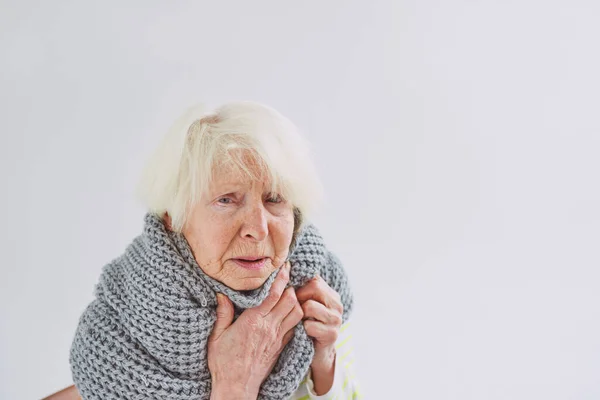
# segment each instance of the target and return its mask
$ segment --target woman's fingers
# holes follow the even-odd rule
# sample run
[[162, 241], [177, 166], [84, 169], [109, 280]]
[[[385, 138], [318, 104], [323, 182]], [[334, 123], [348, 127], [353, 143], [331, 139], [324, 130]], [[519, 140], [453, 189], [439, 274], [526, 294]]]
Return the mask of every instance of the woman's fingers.
[[338, 330], [331, 325], [327, 325], [319, 321], [310, 320], [306, 320], [303, 322], [307, 335], [316, 339], [319, 344], [327, 345], [335, 342], [338, 336]]
[[218, 339], [223, 332], [232, 324], [234, 316], [234, 309], [233, 304], [228, 297], [218, 292], [217, 297], [218, 306], [217, 304], [216, 314], [217, 318], [213, 327], [212, 336], [214, 339]]
[[278, 323], [280, 323], [295, 307], [300, 305], [296, 297], [295, 291], [293, 287], [289, 287], [284, 291], [275, 307], [274, 306], [269, 314], [269, 318], [270, 318]]
[[340, 314], [328, 308], [323, 304], [317, 301], [311, 299], [302, 303], [302, 308], [304, 316], [303, 319], [310, 318], [319, 321], [325, 324], [337, 326], [341, 326], [342, 320]]
[[311, 280], [305, 285], [296, 291], [296, 295], [299, 302], [303, 303], [311, 299], [323, 304], [328, 308], [331, 308], [341, 313], [343, 310], [343, 306], [339, 294], [326, 283], [318, 274], [316, 277]]
[[296, 301], [295, 305], [291, 309], [281, 322], [280, 326], [280, 330], [284, 332], [294, 328], [303, 318], [303, 310], [300, 304]]
[[282, 267], [278, 273], [273, 283], [269, 294], [265, 300], [260, 305], [255, 308], [260, 314], [264, 316], [268, 315], [271, 311], [277, 304], [284, 291], [289, 279], [290, 264], [288, 260]]
[[289, 329], [283, 337], [282, 341], [281, 348], [282, 349], [286, 346], [293, 337], [294, 335], [294, 329]]
[[304, 320], [303, 324], [308, 335], [315, 339], [315, 355], [317, 358], [317, 352], [329, 352], [337, 339], [342, 322], [343, 308], [339, 294], [326, 283], [321, 277], [317, 276], [301, 288], [297, 290], [297, 299], [301, 303], [304, 315]]

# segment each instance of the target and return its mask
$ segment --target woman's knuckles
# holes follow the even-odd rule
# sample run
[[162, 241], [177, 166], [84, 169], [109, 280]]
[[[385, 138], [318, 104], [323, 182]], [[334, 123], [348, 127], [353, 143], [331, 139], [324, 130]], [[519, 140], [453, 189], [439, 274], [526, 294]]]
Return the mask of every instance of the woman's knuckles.
[[293, 316], [296, 321], [296, 323], [300, 321], [305, 315], [305, 313], [303, 309], [299, 303], [296, 303], [292, 312], [293, 314]]
[[308, 321], [304, 321], [304, 326], [306, 331], [309, 336], [314, 338], [322, 345], [329, 345], [334, 344], [337, 340], [339, 335], [339, 331], [338, 327], [331, 325], [327, 325], [314, 321], [306, 320]]
[[335, 343], [339, 335], [337, 329], [329, 329], [325, 334], [325, 341], [329, 344]]
[[303, 308], [307, 308], [312, 307], [312, 304], [316, 302], [314, 301], [316, 300], [308, 299], [301, 303], [303, 307]]
[[290, 288], [286, 289], [280, 301], [283, 301], [286, 306], [291, 309], [292, 308], [297, 304], [298, 304], [298, 301], [296, 297], [294, 289], [290, 287]]
[[257, 316], [249, 319], [249, 333], [248, 337], [255, 337], [262, 341], [270, 344], [276, 342], [282, 338], [278, 334], [278, 325], [273, 320]]
[[332, 324], [339, 328], [342, 324], [343, 320], [341, 315], [337, 313], [333, 313], [332, 316]]
[[320, 315], [321, 307], [319, 307], [320, 303], [319, 303], [314, 300], [307, 300], [302, 304], [302, 308], [306, 317], [312, 317], [320, 320], [323, 316]]
[[268, 296], [268, 302], [269, 306], [271, 306], [277, 303], [281, 297], [284, 290], [285, 284], [280, 284], [282, 285], [278, 285], [278, 287], [274, 287], [273, 289]]

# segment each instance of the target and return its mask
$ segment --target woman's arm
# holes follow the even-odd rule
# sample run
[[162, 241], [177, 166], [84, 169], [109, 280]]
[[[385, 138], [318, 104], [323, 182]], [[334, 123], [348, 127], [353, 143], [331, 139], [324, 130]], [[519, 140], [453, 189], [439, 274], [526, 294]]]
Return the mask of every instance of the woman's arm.
[[315, 390], [315, 380], [320, 378], [316, 376], [319, 372], [311, 369], [308, 378], [301, 385], [299, 392], [302, 399], [320, 400], [343, 399], [360, 399], [363, 397], [359, 389], [359, 385], [354, 372], [354, 352], [352, 340], [351, 324], [350, 320], [341, 326], [340, 333], [336, 342], [336, 354], [335, 358], [333, 383], [330, 389], [324, 394], [318, 395]]
[[72, 385], [68, 387], [47, 397], [41, 400], [82, 400], [82, 399], [74, 385]]

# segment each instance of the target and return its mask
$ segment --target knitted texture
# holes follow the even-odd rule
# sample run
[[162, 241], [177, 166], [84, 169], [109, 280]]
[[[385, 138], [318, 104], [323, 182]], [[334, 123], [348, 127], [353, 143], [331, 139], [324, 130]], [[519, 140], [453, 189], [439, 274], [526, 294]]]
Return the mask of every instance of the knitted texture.
[[[84, 400], [125, 399], [129, 400], [158, 399], [190, 400], [209, 399], [211, 390], [211, 378], [207, 362], [207, 342], [216, 319], [216, 293], [224, 293], [233, 302], [236, 318], [246, 309], [260, 305], [267, 296], [279, 269], [273, 272], [261, 287], [248, 291], [236, 291], [205, 274], [197, 264], [184, 235], [167, 230], [159, 216], [146, 214], [143, 233], [134, 239], [122, 255], [104, 266], [98, 283], [95, 288], [95, 298], [87, 307], [80, 318], [70, 352], [70, 362], [74, 383]], [[325, 247], [322, 237], [312, 223], [302, 229], [288, 257], [291, 265], [289, 286], [301, 287], [318, 273], [339, 294], [344, 307], [343, 322], [347, 320], [353, 308], [353, 299], [346, 274], [338, 258]], [[287, 399], [298, 387], [308, 370], [314, 354], [313, 342], [300, 322], [294, 329], [294, 336], [282, 351], [276, 364], [260, 388], [258, 399]]]

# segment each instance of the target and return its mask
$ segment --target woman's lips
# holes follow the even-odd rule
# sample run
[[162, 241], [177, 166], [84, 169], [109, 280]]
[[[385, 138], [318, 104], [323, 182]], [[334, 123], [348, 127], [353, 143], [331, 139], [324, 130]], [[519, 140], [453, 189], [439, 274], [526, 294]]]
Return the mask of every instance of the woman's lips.
[[241, 259], [231, 259], [240, 266], [247, 269], [254, 270], [258, 270], [260, 269], [266, 264], [267, 258], [263, 258], [253, 261]]

